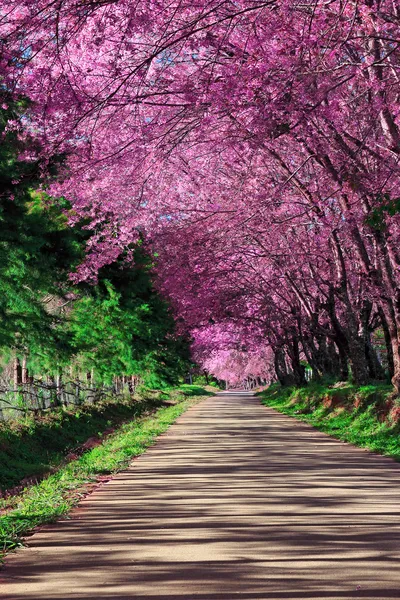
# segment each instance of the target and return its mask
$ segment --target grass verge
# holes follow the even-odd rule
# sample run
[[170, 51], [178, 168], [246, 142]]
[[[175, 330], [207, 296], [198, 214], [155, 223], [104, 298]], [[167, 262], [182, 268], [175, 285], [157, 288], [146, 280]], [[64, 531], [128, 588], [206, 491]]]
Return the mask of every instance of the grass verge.
[[298, 389], [292, 388], [283, 388], [278, 384], [273, 384], [266, 390], [260, 393], [262, 403], [282, 413], [308, 423], [323, 432], [338, 439], [383, 455], [389, 456], [400, 462], [400, 404], [398, 399], [394, 399], [392, 386], [379, 383], [362, 387], [357, 387], [351, 384], [343, 383], [330, 386], [322, 384], [311, 383], [307, 387]]
[[161, 391], [144, 389], [134, 398], [117, 399], [113, 398], [95, 404], [53, 409], [40, 416], [27, 415], [14, 421], [0, 422], [0, 496], [17, 485], [22, 488], [56, 469], [64, 462], [67, 455], [81, 454], [86, 448], [88, 440], [93, 442], [93, 438], [100, 439], [123, 422], [140, 416], [161, 406], [166, 402], [175, 402], [191, 396], [205, 395], [209, 393], [204, 388], [194, 385], [183, 385]]
[[88, 485], [97, 481], [103, 476], [113, 474], [127, 466], [132, 458], [141, 454], [186, 410], [201, 399], [197, 393], [194, 398], [188, 398], [169, 406], [160, 407], [153, 415], [142, 416], [124, 424], [105, 439], [103, 443], [61, 467], [39, 483], [28, 488], [16, 498], [3, 500], [3, 509], [0, 518], [0, 555], [21, 545], [23, 536], [28, 534], [36, 526], [54, 521], [66, 514], [88, 492]]

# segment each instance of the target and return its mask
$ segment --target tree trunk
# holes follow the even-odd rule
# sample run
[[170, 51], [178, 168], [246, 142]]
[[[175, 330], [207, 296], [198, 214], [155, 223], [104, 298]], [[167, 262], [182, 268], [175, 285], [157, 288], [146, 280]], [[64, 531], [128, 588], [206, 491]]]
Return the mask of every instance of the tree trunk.
[[365, 345], [364, 341], [358, 338], [349, 337], [349, 359], [353, 382], [357, 385], [364, 385], [368, 383], [369, 379], [369, 374], [365, 350]]
[[293, 373], [294, 386], [299, 387], [307, 386], [307, 382], [305, 376], [305, 367], [301, 364], [300, 359], [299, 341], [294, 335], [291, 342], [289, 345], [289, 356]]
[[346, 350], [343, 344], [335, 342], [338, 348], [339, 358], [339, 377], [340, 381], [348, 381], [349, 377], [348, 355]]
[[14, 390], [17, 391], [19, 386], [22, 384], [22, 369], [20, 361], [21, 360], [17, 357], [14, 358], [13, 368], [13, 372]]
[[312, 381], [319, 381], [323, 375], [323, 371], [321, 367], [321, 363], [319, 359], [317, 348], [311, 335], [306, 337], [302, 336], [301, 340], [303, 351], [306, 357], [308, 363], [311, 368], [312, 372]]
[[391, 380], [397, 394], [400, 395], [400, 345], [397, 333], [397, 326], [396, 328], [393, 323], [390, 327], [391, 343], [393, 355], [393, 376]]
[[[390, 346], [391, 350], [390, 354], [393, 361], [393, 373], [391, 381], [398, 395], [400, 395], [400, 348], [399, 331], [398, 331], [396, 315], [393, 306], [387, 302], [383, 302], [381, 306], [384, 317], [382, 324], [385, 334], [385, 340], [390, 341]], [[387, 333], [385, 331], [387, 325]]]
[[372, 343], [370, 338], [368, 336], [365, 346], [365, 350], [368, 367], [369, 373], [370, 378], [376, 380], [385, 380], [386, 376], [385, 371], [380, 361], [379, 361], [377, 353]]
[[387, 354], [387, 360], [388, 372], [391, 380], [393, 378], [394, 374], [393, 348], [392, 346], [390, 333], [388, 323], [383, 310], [382, 307], [379, 307], [378, 310], [380, 318], [383, 331]]
[[326, 374], [331, 376], [337, 379], [340, 377], [340, 358], [339, 353], [336, 349], [337, 347], [334, 341], [330, 340], [326, 340], [324, 348], [324, 360], [325, 358], [324, 366], [324, 370]]
[[282, 348], [277, 348], [274, 353], [274, 365], [277, 378], [279, 382], [282, 386], [287, 385], [288, 381], [288, 376], [284, 352]]

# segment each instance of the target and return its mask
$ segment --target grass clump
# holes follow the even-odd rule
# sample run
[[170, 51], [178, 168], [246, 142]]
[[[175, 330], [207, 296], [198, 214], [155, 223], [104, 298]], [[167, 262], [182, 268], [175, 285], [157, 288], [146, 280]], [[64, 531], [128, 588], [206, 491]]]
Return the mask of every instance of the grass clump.
[[132, 458], [141, 454], [188, 408], [200, 400], [197, 395], [195, 399], [186, 398], [174, 404], [161, 407], [152, 415], [138, 417], [122, 425], [105, 439], [103, 443], [61, 467], [39, 483], [26, 489], [17, 497], [3, 499], [0, 517], [0, 554], [22, 545], [22, 537], [39, 525], [51, 522], [68, 513], [71, 509], [87, 491], [87, 486], [105, 475], [113, 474], [127, 466]]
[[398, 399], [393, 398], [393, 388], [389, 385], [380, 383], [357, 387], [349, 382], [331, 385], [320, 383], [311, 383], [306, 387], [297, 389], [291, 387], [285, 388], [277, 384], [273, 384], [266, 390], [260, 393], [262, 403], [277, 410], [282, 413], [296, 418], [310, 424], [319, 430], [338, 439], [369, 450], [400, 460], [400, 403]]

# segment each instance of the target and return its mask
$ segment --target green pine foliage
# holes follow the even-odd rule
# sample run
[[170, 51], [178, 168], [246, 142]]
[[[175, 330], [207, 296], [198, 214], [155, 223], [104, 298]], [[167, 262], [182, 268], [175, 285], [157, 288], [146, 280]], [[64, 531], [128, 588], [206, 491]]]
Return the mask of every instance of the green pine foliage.
[[69, 285], [68, 275], [83, 257], [85, 231], [67, 227], [66, 204], [61, 202], [51, 204], [44, 194], [33, 192], [40, 183], [40, 164], [34, 160], [23, 160], [19, 158], [28, 142], [20, 142], [17, 131], [7, 131], [8, 120], [17, 118], [22, 105], [0, 111], [0, 134], [3, 140], [0, 149], [0, 347], [14, 347], [23, 352], [27, 346], [37, 345], [41, 348], [45, 338], [47, 347], [63, 345], [54, 326], [55, 316], [49, 308], [45, 297], [62, 295]]
[[[26, 358], [29, 373], [37, 377], [63, 375], [84, 378], [89, 371], [92, 375], [92, 383], [108, 384], [117, 376], [138, 376], [145, 385], [158, 388], [176, 383], [188, 368], [188, 342], [175, 334], [175, 324], [168, 304], [155, 289], [152, 271], [152, 260], [141, 243], [130, 249], [135, 259], [129, 265], [124, 257], [101, 270], [96, 284], [72, 284], [70, 276], [84, 258], [87, 242], [92, 234], [84, 222], [71, 227], [68, 222], [70, 207], [64, 199], [52, 199], [39, 189], [41, 184], [41, 165], [36, 159], [21, 159], [26, 148], [34, 157], [35, 149], [29, 139], [21, 140], [17, 130], [8, 130], [7, 122], [20, 119], [25, 107], [23, 101], [0, 110], [0, 134], [2, 138], [0, 149], [0, 364], [4, 366], [15, 356]], [[55, 157], [52, 168], [56, 169], [62, 157]]]
[[152, 279], [152, 263], [140, 246], [134, 251], [134, 264], [126, 265], [121, 261], [103, 268], [99, 274], [97, 286], [88, 287], [75, 303], [69, 319], [70, 332], [77, 352], [77, 362], [82, 371], [94, 371], [95, 379], [108, 384], [116, 374], [140, 376], [146, 386], [157, 388], [175, 383], [188, 367], [188, 342], [174, 335], [174, 321], [167, 303], [156, 291]]

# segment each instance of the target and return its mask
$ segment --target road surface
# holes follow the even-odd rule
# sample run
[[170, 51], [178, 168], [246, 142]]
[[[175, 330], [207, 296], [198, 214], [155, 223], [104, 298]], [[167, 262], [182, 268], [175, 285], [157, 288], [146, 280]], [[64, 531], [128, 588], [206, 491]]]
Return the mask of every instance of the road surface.
[[188, 411], [144, 455], [133, 461], [132, 466], [101, 487], [81, 503], [69, 519], [44, 528], [29, 539], [29, 547], [10, 556], [0, 574], [0, 597], [9, 600], [146, 600], [278, 600], [282, 599], [309, 600], [400, 599], [400, 468], [392, 461], [336, 441], [306, 425], [261, 406], [257, 398], [242, 394], [223, 394], [206, 400]]

